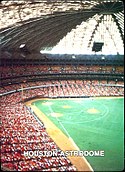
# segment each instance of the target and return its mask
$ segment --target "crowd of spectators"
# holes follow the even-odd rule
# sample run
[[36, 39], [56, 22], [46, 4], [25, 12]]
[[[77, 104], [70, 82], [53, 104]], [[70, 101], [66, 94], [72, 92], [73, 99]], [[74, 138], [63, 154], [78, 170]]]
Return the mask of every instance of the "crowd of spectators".
[[56, 150], [60, 151], [59, 147], [58, 147], [48, 134], [44, 125], [39, 119], [35, 118], [33, 114], [31, 112], [23, 103], [19, 103], [20, 99], [20, 93], [16, 93], [11, 95], [3, 96], [1, 99], [0, 117], [1, 119], [1, 134], [0, 132], [1, 138], [1, 162], [2, 168], [7, 168], [13, 171], [35, 171], [39, 170], [44, 171], [76, 171], [76, 167], [72, 165], [69, 159], [65, 156], [58, 156], [60, 155], [54, 156], [38, 156], [32, 155], [34, 156], [25, 156], [24, 151], [52, 151]]
[[104, 66], [100, 65], [94, 66], [74, 65], [31, 65], [17, 66], [13, 65], [15, 66], [8, 66], [0, 67], [1, 74], [1, 78], [16, 77], [24, 75], [26, 76], [31, 75], [39, 75], [45, 73], [81, 73], [79, 72], [83, 73], [87, 72], [88, 73], [109, 73], [117, 73], [122, 74], [124, 73], [124, 69], [123, 66]]
[[40, 95], [44, 97], [59, 97], [74, 96], [78, 97], [83, 96], [123, 96], [124, 94], [124, 82], [122, 81], [113, 81], [99, 80], [101, 81], [95, 80], [81, 80], [75, 79], [77, 80], [59, 80], [45, 81], [27, 82], [20, 84], [10, 85], [1, 87], [0, 93], [1, 95], [6, 92], [10, 92], [14, 91], [16, 92], [21, 91], [22, 93], [22, 90], [25, 97], [25, 98], [34, 97]]

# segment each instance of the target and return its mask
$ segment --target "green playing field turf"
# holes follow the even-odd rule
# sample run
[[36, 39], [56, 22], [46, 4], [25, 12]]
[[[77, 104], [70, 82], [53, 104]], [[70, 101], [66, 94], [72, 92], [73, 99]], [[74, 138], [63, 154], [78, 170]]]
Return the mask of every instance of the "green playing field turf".
[[124, 98], [80, 98], [82, 99], [76, 98], [71, 98], [69, 99], [52, 99], [36, 101], [33, 104], [39, 108], [49, 119], [69, 137], [71, 137], [79, 148], [81, 150], [104, 150], [104, 156], [99, 157], [87, 156], [85, 157], [91, 165], [94, 171], [119, 171], [123, 170], [124, 166], [123, 159], [124, 161], [124, 144], [123, 142], [124, 138], [123, 134], [124, 126], [123, 104]]

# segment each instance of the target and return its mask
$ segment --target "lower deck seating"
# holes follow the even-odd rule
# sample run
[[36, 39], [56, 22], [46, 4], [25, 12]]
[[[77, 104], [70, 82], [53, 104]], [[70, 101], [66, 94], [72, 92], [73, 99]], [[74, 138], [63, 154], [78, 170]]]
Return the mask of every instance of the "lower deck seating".
[[0, 112], [1, 110], [1, 117], [0, 115], [1, 121], [1, 164], [3, 169], [6, 168], [17, 171], [51, 171], [76, 171], [76, 169], [71, 163], [67, 157], [58, 155], [56, 156], [44, 156], [46, 157], [38, 156], [26, 156], [24, 152], [28, 151], [32, 151], [36, 152], [41, 151], [47, 151], [60, 150], [59, 148], [47, 133], [43, 123], [38, 121], [37, 120], [27, 108], [24, 104], [20, 103], [19, 104], [20, 97], [20, 93], [15, 93], [17, 94], [12, 94], [1, 98], [1, 107]]

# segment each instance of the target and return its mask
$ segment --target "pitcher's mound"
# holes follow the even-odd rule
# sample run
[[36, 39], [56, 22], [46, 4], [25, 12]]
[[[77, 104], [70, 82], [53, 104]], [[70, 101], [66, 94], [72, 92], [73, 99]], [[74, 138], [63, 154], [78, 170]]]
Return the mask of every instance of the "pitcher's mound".
[[72, 107], [68, 105], [63, 105], [65, 106], [61, 106], [66, 109], [68, 109]]
[[64, 115], [60, 113], [59, 113], [51, 113], [50, 115], [53, 117], [60, 117]]
[[88, 109], [87, 112], [91, 114], [96, 114], [100, 113], [99, 110], [98, 110], [94, 108], [90, 108], [92, 109]]

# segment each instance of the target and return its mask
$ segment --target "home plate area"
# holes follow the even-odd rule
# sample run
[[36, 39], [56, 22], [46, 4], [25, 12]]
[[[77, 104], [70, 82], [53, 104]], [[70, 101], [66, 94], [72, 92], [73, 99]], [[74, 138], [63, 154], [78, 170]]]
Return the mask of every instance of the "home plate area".
[[101, 112], [99, 110], [95, 108], [90, 108], [92, 109], [88, 109], [87, 112], [91, 114], [99, 114]]

